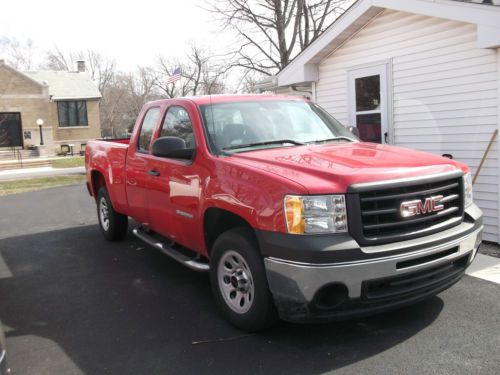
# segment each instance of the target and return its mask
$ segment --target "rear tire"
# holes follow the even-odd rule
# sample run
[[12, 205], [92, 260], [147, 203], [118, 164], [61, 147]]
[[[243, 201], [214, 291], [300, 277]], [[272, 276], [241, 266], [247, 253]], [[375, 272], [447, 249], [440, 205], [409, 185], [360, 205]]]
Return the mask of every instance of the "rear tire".
[[277, 314], [273, 299], [268, 286], [264, 264], [253, 234], [249, 228], [236, 228], [221, 234], [214, 243], [211, 255], [210, 279], [215, 301], [218, 307], [226, 319], [233, 325], [243, 330], [251, 332], [262, 330], [272, 325], [277, 319]]
[[97, 212], [100, 228], [105, 238], [109, 241], [119, 241], [124, 239], [127, 233], [128, 227], [128, 217], [115, 211], [113, 207], [106, 188], [104, 186], [99, 189], [97, 200]]

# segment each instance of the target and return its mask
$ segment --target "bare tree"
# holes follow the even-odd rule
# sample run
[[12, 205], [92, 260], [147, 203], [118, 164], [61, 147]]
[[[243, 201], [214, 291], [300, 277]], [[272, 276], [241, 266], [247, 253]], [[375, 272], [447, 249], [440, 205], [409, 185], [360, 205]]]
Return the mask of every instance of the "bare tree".
[[55, 46], [53, 50], [45, 51], [45, 61], [41, 64], [41, 68], [43, 69], [59, 71], [70, 71], [74, 70], [74, 64], [76, 57], [72, 52], [65, 53]]
[[138, 115], [143, 105], [149, 101], [159, 99], [163, 97], [158, 91], [154, 83], [156, 78], [154, 70], [149, 67], [139, 67], [136, 72], [127, 74], [123, 73], [118, 73], [114, 75], [102, 93], [101, 107], [101, 125], [103, 136], [118, 137], [126, 136], [133, 126]]
[[[155, 85], [162, 93], [167, 98], [171, 98], [188, 95], [189, 91], [189, 81], [183, 78], [184, 75], [187, 68], [185, 63], [181, 62], [178, 58], [166, 58], [159, 55], [156, 70]], [[172, 76], [177, 68], [181, 68], [181, 79], [170, 83], [168, 82], [168, 78]]]
[[128, 79], [126, 81], [130, 95], [130, 105], [131, 109], [134, 113], [138, 114], [145, 103], [152, 100], [159, 99], [160, 95], [155, 90], [155, 82], [156, 76], [152, 67], [139, 67], [136, 73], [128, 75]]
[[243, 69], [240, 74], [241, 74], [240, 78], [235, 88], [235, 92], [252, 93], [260, 93], [258, 86], [260, 82], [262, 82], [266, 77], [268, 78], [269, 76], [257, 71], [248, 69]]
[[[192, 44], [189, 52], [184, 60], [177, 58], [166, 58], [161, 56], [158, 58], [157, 73], [155, 84], [167, 98], [190, 95], [211, 94], [223, 93], [225, 87], [223, 83], [226, 74], [229, 68], [227, 63], [219, 61], [205, 49]], [[168, 83], [167, 80], [177, 68], [181, 68], [181, 79], [172, 83]]]
[[114, 76], [116, 69], [116, 64], [115, 60], [109, 59], [105, 57], [100, 53], [96, 51], [92, 50], [87, 50], [78, 54], [78, 60], [82, 60], [86, 62], [88, 70], [91, 75], [92, 79], [98, 83], [98, 87], [100, 92], [104, 92], [106, 87]]
[[0, 56], [4, 57], [9, 65], [16, 69], [23, 70], [28, 70], [32, 69], [33, 61], [33, 57], [35, 50], [34, 44], [32, 40], [28, 39], [21, 41], [15, 38], [5, 37], [0, 37]]
[[270, 75], [282, 69], [289, 64], [293, 57], [317, 39], [321, 34], [344, 10], [344, 6], [352, 1], [346, 0], [205, 0], [209, 11], [216, 15], [221, 22], [223, 28], [234, 30], [239, 37], [240, 46], [234, 53], [234, 65], [259, 72], [266, 75]]

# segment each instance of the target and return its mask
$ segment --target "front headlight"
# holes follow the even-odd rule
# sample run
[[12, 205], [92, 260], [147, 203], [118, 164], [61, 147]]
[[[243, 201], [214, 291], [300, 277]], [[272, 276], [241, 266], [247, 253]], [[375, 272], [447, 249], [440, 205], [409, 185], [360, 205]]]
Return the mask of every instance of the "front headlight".
[[473, 204], [472, 180], [471, 173], [467, 172], [463, 177], [464, 198], [464, 207], [466, 208]]
[[284, 199], [284, 204], [287, 229], [289, 233], [298, 234], [331, 233], [347, 232], [347, 215], [344, 195], [305, 196], [286, 195]]

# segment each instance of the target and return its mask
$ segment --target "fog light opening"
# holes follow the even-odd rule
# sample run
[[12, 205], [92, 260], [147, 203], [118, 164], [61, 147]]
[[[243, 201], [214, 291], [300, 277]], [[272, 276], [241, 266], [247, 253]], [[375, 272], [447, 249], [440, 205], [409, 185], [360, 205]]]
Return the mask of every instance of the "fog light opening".
[[343, 284], [335, 283], [324, 286], [317, 291], [314, 298], [313, 302], [316, 307], [321, 310], [329, 310], [334, 309], [338, 307], [345, 302], [348, 298], [348, 292], [347, 287]]

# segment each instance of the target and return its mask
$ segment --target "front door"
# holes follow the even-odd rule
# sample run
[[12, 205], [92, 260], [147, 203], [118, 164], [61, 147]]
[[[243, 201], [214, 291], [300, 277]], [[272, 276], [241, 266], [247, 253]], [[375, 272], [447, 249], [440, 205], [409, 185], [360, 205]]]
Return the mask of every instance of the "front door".
[[23, 147], [22, 131], [21, 122], [21, 118], [20, 113], [0, 113], [0, 147]]
[[349, 126], [357, 126], [361, 140], [368, 142], [379, 143], [390, 143], [391, 136], [389, 128], [389, 117], [388, 113], [389, 105], [388, 87], [387, 78], [388, 64], [382, 64], [351, 70], [349, 72]]
[[[198, 174], [198, 169], [192, 161], [153, 157], [147, 167], [155, 173], [150, 176], [149, 189], [149, 211], [151, 228], [157, 232], [189, 248], [195, 249], [199, 247], [198, 237], [192, 234], [196, 231], [194, 224], [199, 221], [198, 215], [199, 211], [199, 203], [201, 192], [200, 178]], [[191, 119], [185, 107], [173, 103], [167, 110], [160, 132], [158, 137], [178, 137], [183, 139], [187, 148], [196, 148], [196, 144]]]

